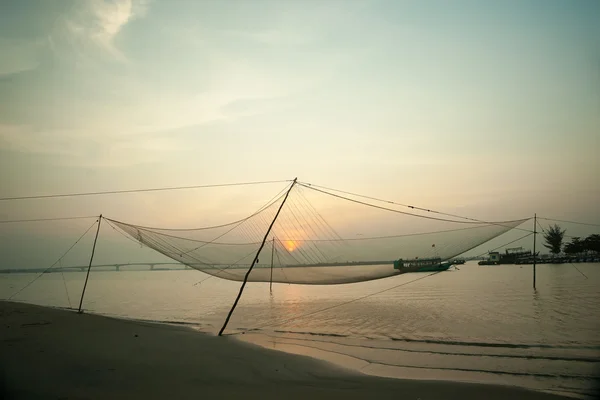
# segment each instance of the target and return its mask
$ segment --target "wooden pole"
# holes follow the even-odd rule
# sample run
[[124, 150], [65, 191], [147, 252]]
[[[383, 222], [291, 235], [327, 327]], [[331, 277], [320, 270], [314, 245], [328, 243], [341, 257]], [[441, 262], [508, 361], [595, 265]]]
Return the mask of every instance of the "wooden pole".
[[275, 243], [275, 237], [273, 237], [272, 244], [271, 266], [270, 273], [270, 294], [272, 294], [272, 284], [273, 266], [274, 259]]
[[536, 289], [536, 243], [537, 229], [536, 231], [537, 223], [537, 214], [534, 214], [534, 228], [533, 249], [533, 287], [535, 291]]
[[285, 196], [275, 216], [267, 230], [260, 247], [256, 254], [252, 263], [245, 276], [236, 299], [230, 311], [229, 312], [224, 324], [219, 332], [218, 336], [222, 336], [222, 334], [226, 327], [241, 297], [244, 288], [247, 282], [249, 276], [252, 270], [258, 259], [258, 257], [263, 248], [272, 228], [280, 213], [292, 189], [297, 182], [297, 178], [295, 178], [292, 183]]
[[100, 215], [98, 221], [98, 225], [97, 230], [94, 241], [91, 255], [85, 281], [84, 284], [78, 310], [78, 313], [82, 313], [82, 305], [85, 292], [89, 277], [92, 264], [96, 245], [99, 233], [100, 226], [102, 218], [102, 215]]

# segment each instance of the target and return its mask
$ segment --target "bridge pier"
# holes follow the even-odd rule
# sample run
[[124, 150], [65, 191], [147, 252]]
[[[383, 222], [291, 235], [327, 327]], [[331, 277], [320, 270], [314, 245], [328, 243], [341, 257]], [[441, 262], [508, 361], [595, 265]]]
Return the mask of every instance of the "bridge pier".
[[120, 267], [122, 266], [119, 265], [115, 265], [115, 269], [116, 271], [120, 271]]
[[154, 270], [155, 265], [154, 264], [150, 264], [150, 270]]

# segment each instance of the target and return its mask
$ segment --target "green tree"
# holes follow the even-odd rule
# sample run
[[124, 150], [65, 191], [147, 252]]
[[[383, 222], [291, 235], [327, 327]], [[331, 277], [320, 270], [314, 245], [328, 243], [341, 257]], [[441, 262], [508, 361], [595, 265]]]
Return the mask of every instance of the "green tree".
[[582, 243], [584, 245], [582, 246], [584, 250], [589, 251], [600, 252], [600, 234], [592, 234], [584, 239]]
[[564, 253], [567, 254], [576, 254], [581, 253], [585, 251], [584, 242], [578, 237], [574, 237], [571, 241], [571, 242], [565, 244], [564, 249]]
[[566, 230], [561, 229], [557, 224], [552, 225], [554, 226], [550, 226], [548, 230], [544, 233], [544, 237], [545, 241], [544, 246], [549, 249], [552, 254], [555, 255], [559, 254], [561, 251], [563, 239]]

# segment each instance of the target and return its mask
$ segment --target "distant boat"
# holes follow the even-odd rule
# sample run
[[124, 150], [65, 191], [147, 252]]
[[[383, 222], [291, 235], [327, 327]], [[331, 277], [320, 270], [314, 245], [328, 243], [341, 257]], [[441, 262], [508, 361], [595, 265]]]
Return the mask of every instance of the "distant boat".
[[[478, 265], [489, 265], [512, 264], [521, 264], [527, 259], [533, 256], [533, 253], [529, 250], [524, 250], [521, 246], [516, 248], [510, 248], [505, 250], [505, 253], [501, 253], [496, 251], [492, 252], [489, 252], [489, 258], [485, 260], [479, 261]], [[536, 256], [540, 253], [536, 252]]]
[[438, 272], [448, 270], [454, 263], [450, 261], [444, 261], [442, 262], [441, 258], [438, 257], [434, 258], [420, 258], [405, 260], [401, 259], [394, 261], [394, 269], [398, 269], [401, 273], [418, 272]]

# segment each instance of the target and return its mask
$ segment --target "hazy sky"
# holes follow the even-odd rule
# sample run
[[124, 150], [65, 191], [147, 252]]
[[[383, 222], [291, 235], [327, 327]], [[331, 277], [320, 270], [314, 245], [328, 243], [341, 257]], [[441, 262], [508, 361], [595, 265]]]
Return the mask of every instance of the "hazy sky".
[[[600, 223], [599, 135], [600, 129], [600, 1], [377, 1], [179, 1], [175, 0], [55, 1], [18, 1], [0, 3], [0, 192], [2, 196], [293, 178], [481, 218], [520, 218], [538, 212], [550, 217], [577, 218]], [[170, 197], [84, 198], [67, 202], [0, 202], [1, 219], [34, 216], [54, 216], [101, 213], [148, 225], [176, 223], [195, 212], [196, 192], [181, 192]], [[215, 214], [231, 211], [231, 204], [211, 208]], [[269, 188], [268, 199], [282, 186]]]

